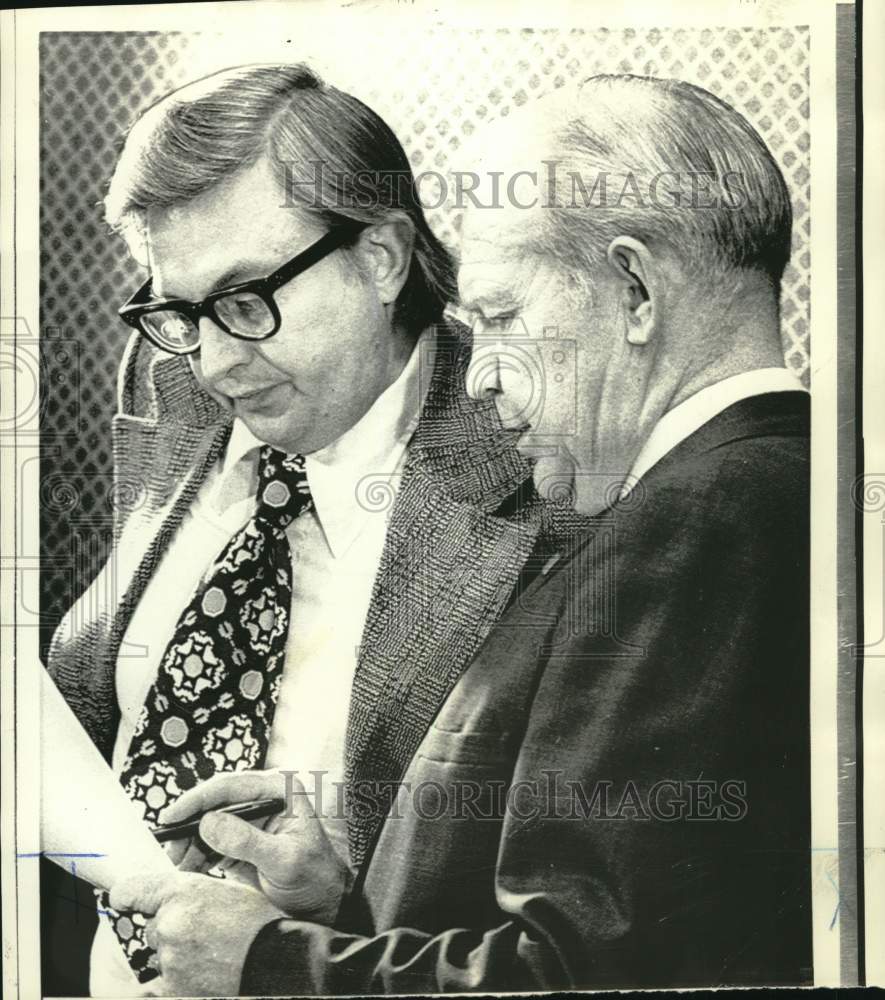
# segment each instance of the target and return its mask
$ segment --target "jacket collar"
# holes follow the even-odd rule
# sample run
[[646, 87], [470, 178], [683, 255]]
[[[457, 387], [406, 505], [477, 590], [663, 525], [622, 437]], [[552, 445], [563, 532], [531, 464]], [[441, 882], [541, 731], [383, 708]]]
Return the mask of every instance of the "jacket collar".
[[806, 391], [794, 373], [785, 367], [772, 367], [746, 371], [721, 380], [698, 391], [664, 414], [653, 429], [636, 458], [625, 483], [624, 492], [629, 492], [629, 483], [637, 481], [671, 450], [722, 412], [742, 400], [771, 393]]
[[502, 428], [492, 401], [469, 398], [464, 383], [471, 350], [469, 334], [462, 326], [438, 330], [437, 359], [421, 419], [412, 442], [397, 498], [391, 512], [387, 537], [364, 630], [351, 696], [346, 744], [346, 770], [350, 792], [358, 791], [361, 807], [351, 809], [349, 821], [351, 860], [356, 867], [365, 866], [399, 781], [446, 698], [503, 611], [542, 528], [542, 515], [537, 505], [516, 506], [512, 517], [496, 513], [515, 492], [533, 496], [530, 465], [516, 451], [514, 437]]

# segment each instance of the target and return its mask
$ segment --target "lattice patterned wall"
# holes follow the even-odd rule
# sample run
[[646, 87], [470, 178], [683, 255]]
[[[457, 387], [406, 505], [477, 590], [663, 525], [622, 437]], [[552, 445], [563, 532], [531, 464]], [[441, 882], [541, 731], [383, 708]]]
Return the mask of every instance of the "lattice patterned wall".
[[[136, 114], [163, 93], [190, 80], [236, 62], [281, 59], [280, 41], [266, 54], [251, 49], [245, 59], [210, 34], [52, 33], [41, 38], [41, 293], [43, 437], [41, 516], [43, 566], [41, 600], [45, 642], [56, 622], [98, 568], [106, 553], [110, 529], [109, 490], [111, 482], [109, 423], [114, 404], [115, 373], [126, 334], [115, 309], [143, 277], [119, 241], [106, 233], [99, 204], [126, 128]], [[307, 49], [285, 40], [284, 57], [312, 63], [330, 82], [363, 98], [392, 125], [416, 169], [446, 172], [463, 141], [485, 123], [572, 81], [604, 71], [680, 77], [709, 89], [744, 113], [765, 138], [787, 177], [794, 203], [794, 256], [785, 278], [782, 307], [784, 349], [788, 364], [807, 382], [809, 374], [809, 38], [807, 29], [557, 30], [416, 28], [379, 21], [379, 31], [359, 37], [357, 55], [336, 37], [313, 37]], [[451, 201], [428, 215], [443, 240], [452, 240]]]

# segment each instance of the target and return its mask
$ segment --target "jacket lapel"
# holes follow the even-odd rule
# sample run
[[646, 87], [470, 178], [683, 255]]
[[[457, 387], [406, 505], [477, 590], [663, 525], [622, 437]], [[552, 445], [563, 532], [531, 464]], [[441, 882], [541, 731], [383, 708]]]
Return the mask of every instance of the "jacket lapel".
[[494, 514], [504, 500], [520, 490], [532, 492], [530, 468], [515, 449], [513, 438], [502, 429], [492, 402], [471, 400], [464, 390], [464, 376], [470, 356], [470, 342], [444, 330], [439, 339], [436, 367], [396, 500], [366, 622], [352, 690], [346, 748], [346, 767], [350, 794], [359, 796], [360, 809], [350, 809], [350, 847], [353, 864], [364, 864], [398, 783], [442, 704], [505, 607], [521, 571], [533, 549], [542, 523], [541, 510], [530, 504], [509, 519]]
[[230, 417], [199, 389], [184, 359], [167, 356], [152, 356], [148, 374], [149, 396], [146, 416], [133, 414], [132, 377], [140, 360], [140, 344], [134, 343], [122, 365], [120, 411], [113, 420], [115, 522], [113, 552], [104, 571], [85, 597], [89, 608], [96, 608], [94, 627], [83, 630], [67, 645], [58, 633], [50, 653], [50, 671], [99, 749], [110, 759], [119, 719], [115, 690], [115, 673], [122, 640], [137, 604], [158, 563], [210, 469], [226, 445], [230, 430]]
[[155, 418], [147, 419], [120, 414], [114, 420], [112, 429], [116, 471], [115, 488], [119, 494], [144, 498], [120, 530], [118, 544], [124, 565], [120, 591], [122, 595], [110, 628], [107, 653], [112, 672], [122, 638], [146, 586], [213, 464], [224, 451], [231, 429], [231, 418], [197, 384], [183, 358], [161, 356], [154, 358], [149, 383], [155, 391]]

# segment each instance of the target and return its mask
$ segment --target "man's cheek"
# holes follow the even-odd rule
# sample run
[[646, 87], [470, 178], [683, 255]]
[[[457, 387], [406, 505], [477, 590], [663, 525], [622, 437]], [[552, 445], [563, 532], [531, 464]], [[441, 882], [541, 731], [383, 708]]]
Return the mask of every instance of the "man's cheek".
[[573, 341], [554, 339], [535, 342], [533, 381], [531, 401], [532, 412], [529, 420], [536, 434], [562, 438], [575, 437], [577, 430], [578, 383], [576, 349]]
[[528, 423], [534, 427], [542, 416], [544, 401], [547, 391], [543, 364], [534, 344], [529, 341], [505, 341], [499, 345], [496, 354], [497, 374], [501, 395], [498, 401], [499, 409], [509, 427]]
[[188, 356], [188, 362], [195, 379], [200, 387], [214, 400], [226, 410], [232, 410], [232, 404], [230, 398], [215, 389], [207, 382], [203, 376], [201, 367], [198, 359], [199, 355], [195, 354]]
[[234, 405], [231, 399], [223, 394], [211, 389], [204, 386], [206, 393], [224, 409], [230, 412], [234, 411]]
[[326, 382], [334, 373], [334, 331], [330, 328], [320, 326], [319, 330], [326, 339], [317, 338], [312, 329], [306, 328], [299, 333], [291, 328], [281, 330], [276, 336], [258, 344], [256, 367], [260, 367], [267, 381], [286, 381], [303, 392], [313, 383]]

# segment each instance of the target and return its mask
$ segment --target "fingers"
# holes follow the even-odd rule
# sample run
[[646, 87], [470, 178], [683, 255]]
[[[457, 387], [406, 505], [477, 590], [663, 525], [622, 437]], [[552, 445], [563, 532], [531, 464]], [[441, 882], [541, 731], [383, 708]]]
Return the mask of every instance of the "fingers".
[[284, 798], [286, 789], [284, 775], [274, 771], [250, 771], [219, 774], [189, 790], [161, 813], [160, 820], [163, 824], [182, 821], [221, 806], [271, 797]]
[[190, 872], [200, 872], [204, 873], [218, 861], [218, 855], [214, 852], [199, 838], [194, 838], [188, 842], [188, 848], [178, 865], [179, 871]]
[[222, 813], [208, 813], [200, 822], [200, 836], [212, 849], [230, 858], [250, 863], [267, 878], [278, 885], [285, 886], [294, 879], [297, 865], [297, 843], [292, 836], [285, 836], [266, 832], [239, 818]]
[[190, 838], [182, 838], [181, 840], [169, 841], [163, 844], [167, 854], [175, 867], [180, 867], [182, 861], [187, 853], [192, 841]]
[[115, 883], [110, 892], [110, 905], [117, 910], [136, 910], [144, 913], [153, 914], [181, 888], [181, 877], [177, 872], [170, 875], [154, 874], [127, 877]]
[[235, 882], [249, 887], [259, 892], [263, 891], [260, 879], [256, 869], [253, 865], [243, 862], [226, 859], [218, 866], [224, 870], [226, 879], [231, 882]]
[[218, 856], [213, 852], [197, 837], [186, 837], [178, 840], [165, 842], [164, 847], [173, 865], [183, 872], [205, 872], [218, 860]]

